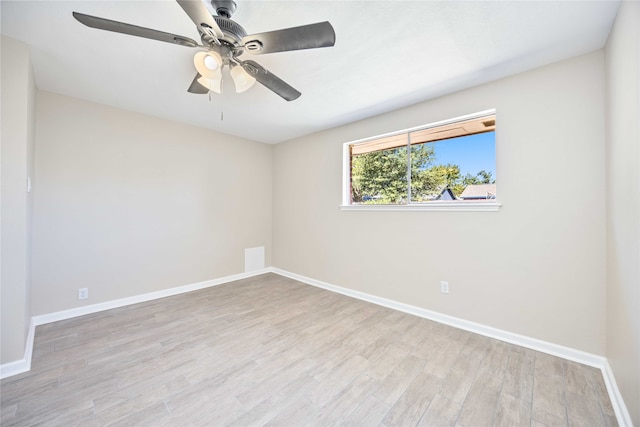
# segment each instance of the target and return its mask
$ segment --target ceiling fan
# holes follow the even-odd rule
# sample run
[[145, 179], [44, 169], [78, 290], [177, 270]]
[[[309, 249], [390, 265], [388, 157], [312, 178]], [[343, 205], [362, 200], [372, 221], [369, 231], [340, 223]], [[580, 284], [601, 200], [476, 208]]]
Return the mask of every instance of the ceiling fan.
[[89, 27], [151, 39], [193, 48], [205, 49], [195, 54], [194, 63], [197, 73], [187, 91], [196, 94], [205, 94], [211, 92], [222, 93], [222, 71], [225, 66], [229, 68], [237, 92], [243, 92], [251, 87], [256, 81], [288, 101], [296, 100], [301, 93], [253, 60], [240, 60], [245, 51], [254, 55], [297, 50], [330, 47], [335, 44], [335, 31], [328, 21], [256, 34], [247, 35], [245, 29], [230, 18], [236, 10], [236, 2], [232, 0], [210, 0], [218, 16], [212, 16], [201, 0], [176, 0], [182, 9], [195, 24], [200, 36], [202, 44], [187, 37], [75, 12], [72, 13], [76, 20]]

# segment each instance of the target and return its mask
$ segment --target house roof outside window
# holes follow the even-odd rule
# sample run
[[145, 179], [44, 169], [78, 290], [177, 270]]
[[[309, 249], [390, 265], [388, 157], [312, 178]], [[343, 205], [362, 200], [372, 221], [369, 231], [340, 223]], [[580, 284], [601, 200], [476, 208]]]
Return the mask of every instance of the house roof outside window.
[[442, 192], [437, 196], [436, 200], [448, 200], [446, 201], [453, 200], [457, 200], [457, 198], [451, 189], [447, 188], [446, 188], [442, 190]]
[[496, 199], [496, 183], [493, 184], [484, 184], [468, 185], [463, 191], [460, 195], [460, 198], [464, 200], [477, 200]]

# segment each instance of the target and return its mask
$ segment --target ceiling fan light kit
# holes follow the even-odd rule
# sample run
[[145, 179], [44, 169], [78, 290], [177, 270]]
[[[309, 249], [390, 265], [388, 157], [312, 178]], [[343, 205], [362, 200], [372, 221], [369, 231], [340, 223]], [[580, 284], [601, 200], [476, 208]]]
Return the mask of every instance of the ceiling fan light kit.
[[208, 70], [215, 70], [219, 68], [219, 60], [215, 58], [210, 54], [204, 58], [204, 64]]
[[236, 92], [240, 93], [244, 92], [252, 87], [255, 83], [256, 79], [250, 75], [240, 66], [235, 66], [231, 69], [230, 74], [234, 82], [236, 88]]
[[209, 79], [215, 79], [220, 78], [221, 74], [221, 69], [223, 64], [221, 56], [215, 52], [211, 51], [212, 52], [198, 52], [194, 57], [194, 65], [197, 71], [200, 75]]
[[335, 31], [329, 22], [323, 22], [250, 35], [231, 18], [237, 6], [234, 0], [211, 0], [211, 4], [216, 11], [217, 16], [212, 16], [200, 0], [175, 0], [194, 23], [199, 33], [202, 45], [187, 37], [74, 12], [75, 19], [88, 27], [126, 34], [204, 50], [195, 54], [194, 63], [197, 73], [187, 91], [196, 94], [221, 93], [224, 66], [229, 67], [231, 77], [238, 93], [244, 92], [253, 86], [256, 81], [286, 100], [291, 101], [297, 99], [301, 93], [254, 61], [239, 59], [246, 52], [254, 55], [335, 46]]
[[[220, 74], [218, 78], [212, 79], [203, 76], [199, 76], [196, 81], [202, 87], [207, 90], [199, 93], [206, 93], [209, 91], [211, 91], [219, 94], [222, 93], [222, 75]], [[198, 92], [193, 92], [196, 93]]]

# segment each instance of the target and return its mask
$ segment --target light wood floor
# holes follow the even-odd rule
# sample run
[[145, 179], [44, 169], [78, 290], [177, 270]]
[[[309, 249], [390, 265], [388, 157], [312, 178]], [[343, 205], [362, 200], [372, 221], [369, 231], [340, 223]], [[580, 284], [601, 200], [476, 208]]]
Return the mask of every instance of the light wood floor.
[[305, 425], [403, 426], [544, 426], [569, 425], [586, 426], [617, 425], [599, 370], [309, 286], [272, 274], [261, 276], [169, 298], [40, 326], [36, 331], [32, 371], [1, 381], [1, 425], [101, 426], [106, 425], [300, 426]]

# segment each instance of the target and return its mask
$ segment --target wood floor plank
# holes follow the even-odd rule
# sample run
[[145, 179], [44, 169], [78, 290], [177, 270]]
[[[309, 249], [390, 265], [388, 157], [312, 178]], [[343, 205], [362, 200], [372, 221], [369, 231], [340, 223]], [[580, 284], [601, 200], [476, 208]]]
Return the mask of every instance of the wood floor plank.
[[567, 391], [576, 394], [590, 398], [595, 398], [593, 389], [588, 378], [587, 368], [577, 363], [569, 361], [562, 361], [563, 371], [564, 369], [565, 386]]
[[588, 370], [588, 376], [596, 395], [597, 400], [605, 417], [614, 418], [615, 420], [615, 412], [612, 405], [607, 393], [607, 389], [602, 374], [599, 370], [595, 369]]
[[464, 402], [468, 392], [475, 380], [479, 368], [481, 364], [481, 360], [475, 357], [460, 353], [451, 368], [449, 373], [444, 382], [440, 394], [450, 400], [458, 402]]
[[615, 415], [600, 371], [582, 365], [313, 287], [271, 273], [231, 283], [36, 327], [32, 371], [0, 381], [1, 426], [186, 426], [335, 426], [481, 426], [554, 425], [617, 426]]
[[382, 422], [387, 426], [393, 426], [416, 425], [422, 417], [432, 400], [438, 393], [442, 385], [443, 380], [435, 375], [420, 373], [389, 411]]
[[341, 359], [338, 353], [332, 360], [328, 361], [313, 371], [313, 377], [320, 381], [333, 381], [350, 382], [354, 377], [358, 375], [366, 369], [369, 363], [367, 359], [359, 355], [355, 355], [342, 358]]
[[550, 425], [567, 425], [566, 412], [566, 405], [563, 379], [560, 375], [555, 375], [536, 369], [534, 380], [534, 386], [532, 406], [532, 417], [540, 422]]
[[462, 407], [462, 403], [453, 401], [439, 394], [434, 397], [426, 411], [418, 424], [419, 427], [430, 427], [434, 426], [445, 427], [454, 426], [459, 416]]
[[243, 426], [264, 425], [277, 416], [283, 409], [295, 403], [299, 396], [309, 391], [313, 390], [318, 387], [318, 383], [312, 376], [304, 375], [297, 378], [279, 391], [274, 393], [270, 393], [265, 399], [253, 407], [245, 411], [238, 417], [229, 423], [230, 426]]
[[317, 425], [317, 420], [320, 416], [320, 409], [304, 397], [300, 397], [294, 401], [294, 402], [282, 409], [280, 413], [264, 425], [270, 427], [294, 426]]
[[378, 426], [382, 421], [384, 417], [390, 408], [388, 405], [373, 396], [369, 395], [365, 401], [351, 413], [351, 415], [345, 419], [343, 425], [347, 427], [372, 426]]
[[377, 381], [364, 374], [360, 374], [335, 397], [321, 408], [321, 416], [318, 421], [318, 425], [330, 425], [336, 423], [337, 420], [345, 420], [356, 410], [377, 387]]
[[251, 388], [240, 393], [235, 393], [236, 398], [245, 406], [251, 407], [262, 401], [267, 396], [280, 390], [300, 376], [307, 376], [311, 369], [316, 364], [313, 360], [305, 358], [291, 363], [279, 371], [272, 371], [271, 375], [261, 382], [254, 384]]
[[509, 359], [503, 386], [503, 392], [521, 400], [529, 402], [532, 400], [534, 373], [534, 359], [521, 354], [512, 354]]
[[589, 397], [585, 398], [585, 396], [568, 391], [566, 395], [568, 426], [587, 426], [592, 425], [597, 426], [604, 425], [604, 420], [598, 404], [595, 398]]
[[412, 354], [409, 354], [393, 368], [391, 372], [386, 377], [380, 381], [380, 385], [378, 389], [375, 393], [375, 397], [389, 405], [393, 405], [406, 389], [415, 377], [423, 368], [425, 364], [424, 360], [417, 357]]
[[365, 373], [369, 376], [376, 379], [381, 379], [387, 376], [407, 355], [408, 351], [392, 343], [390, 343], [383, 347], [369, 358], [369, 362]]
[[492, 426], [499, 397], [499, 393], [488, 388], [484, 388], [481, 383], [476, 383], [469, 392], [463, 406], [456, 424], [458, 426], [470, 427], [477, 426]]
[[424, 370], [425, 373], [427, 373], [438, 376], [445, 379], [448, 375], [464, 344], [456, 340], [444, 340], [437, 343], [435, 348], [432, 353], [431, 357], [428, 358]]
[[530, 407], [530, 403], [517, 398], [503, 392], [499, 397], [495, 415], [494, 424], [495, 427], [527, 427], [531, 424]]

